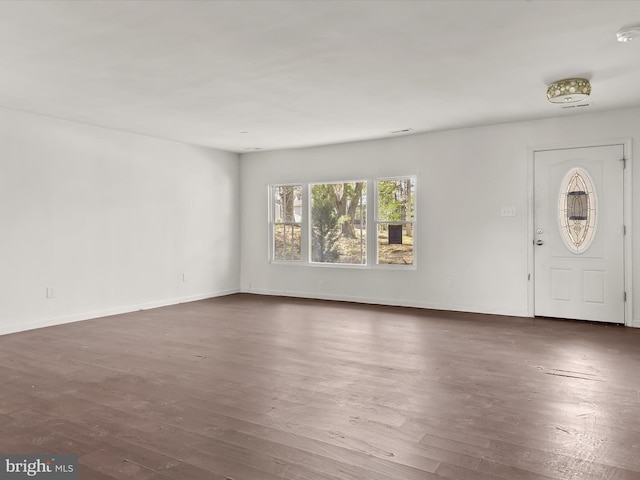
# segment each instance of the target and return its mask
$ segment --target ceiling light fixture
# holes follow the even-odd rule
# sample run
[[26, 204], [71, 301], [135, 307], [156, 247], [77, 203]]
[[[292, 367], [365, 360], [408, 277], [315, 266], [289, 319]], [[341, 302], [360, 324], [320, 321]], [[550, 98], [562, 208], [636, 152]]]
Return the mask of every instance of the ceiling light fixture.
[[547, 92], [547, 97], [550, 103], [574, 103], [582, 101], [589, 97], [591, 90], [590, 82], [586, 79], [580, 78], [571, 78], [569, 79], [560, 80], [549, 85]]
[[629, 42], [636, 37], [640, 36], [640, 26], [633, 26], [631, 27], [623, 28], [616, 33], [617, 40], [624, 43]]

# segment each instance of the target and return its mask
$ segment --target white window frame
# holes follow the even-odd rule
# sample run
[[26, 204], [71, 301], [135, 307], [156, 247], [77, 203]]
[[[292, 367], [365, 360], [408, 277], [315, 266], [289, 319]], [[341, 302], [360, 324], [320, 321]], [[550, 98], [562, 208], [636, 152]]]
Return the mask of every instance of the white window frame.
[[[305, 203], [305, 184], [300, 181], [295, 183], [282, 183], [269, 185], [268, 191], [269, 225], [269, 261], [272, 263], [296, 265], [302, 264], [306, 262], [305, 254], [306, 250], [305, 227], [306, 208]], [[300, 187], [301, 191], [301, 215], [300, 222], [278, 222], [275, 215], [276, 197], [276, 189], [283, 187]], [[300, 229], [300, 259], [275, 259], [275, 236], [276, 226], [283, 225], [298, 226]]]
[[[311, 230], [313, 226], [312, 215], [312, 190], [315, 185], [329, 185], [349, 183], [365, 183], [365, 188], [363, 189], [362, 196], [368, 199], [370, 185], [373, 180], [367, 179], [352, 179], [348, 180], [335, 180], [312, 182], [307, 182], [307, 224], [306, 228], [307, 240], [307, 265], [328, 268], [347, 268], [364, 269], [371, 268], [370, 255], [370, 248], [371, 246], [369, 221], [365, 229], [366, 239], [366, 252], [364, 256], [365, 263], [360, 264], [333, 262], [319, 262], [313, 261], [312, 248], [312, 234]], [[367, 199], [366, 212], [368, 219], [369, 217], [371, 208]]]
[[[308, 182], [277, 183], [268, 186], [268, 258], [270, 263], [291, 266], [308, 266], [324, 268], [386, 269], [411, 270], [417, 269], [418, 257], [417, 245], [418, 205], [418, 185], [417, 174], [366, 179], [350, 180], [335, 180]], [[313, 185], [329, 185], [343, 183], [356, 183], [365, 181], [366, 187], [362, 194], [366, 199], [366, 252], [364, 264], [335, 263], [331, 262], [312, 262], [311, 227], [312, 189]], [[378, 185], [379, 181], [402, 180], [412, 179], [414, 183], [413, 221], [381, 221], [378, 217]], [[378, 263], [378, 226], [385, 223], [411, 223], [413, 227], [413, 263], [409, 265], [403, 264], [390, 264]], [[275, 192], [277, 187], [301, 187], [301, 215], [300, 222], [276, 222], [275, 213]], [[275, 259], [275, 226], [282, 225], [297, 225], [300, 229], [300, 260]]]
[[[374, 198], [373, 226], [374, 232], [369, 236], [374, 240], [375, 244], [373, 250], [374, 258], [372, 264], [377, 268], [386, 269], [417, 270], [417, 221], [418, 215], [417, 208], [417, 200], [418, 184], [416, 175], [401, 175], [399, 176], [377, 178], [373, 180]], [[413, 220], [397, 221], [380, 220], [378, 215], [379, 213], [379, 196], [378, 185], [380, 181], [402, 181], [409, 179], [413, 180]], [[412, 264], [393, 264], [379, 263], [378, 227], [382, 224], [412, 224], [412, 235], [413, 240], [412, 249]]]

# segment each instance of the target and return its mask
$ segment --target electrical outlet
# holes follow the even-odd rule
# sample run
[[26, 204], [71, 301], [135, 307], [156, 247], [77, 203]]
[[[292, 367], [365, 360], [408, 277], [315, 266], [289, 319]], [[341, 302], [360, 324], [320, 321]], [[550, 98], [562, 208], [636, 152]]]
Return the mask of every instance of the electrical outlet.
[[324, 290], [324, 281], [320, 280], [322, 281], [319, 281], [319, 290]]
[[183, 273], [183, 282], [185, 282], [185, 283], [189, 281], [188, 275], [187, 273]]
[[55, 294], [54, 288], [50, 287], [47, 287], [46, 290], [46, 298], [50, 299], [53, 298], [54, 298]]
[[448, 278], [446, 284], [447, 282], [447, 287], [452, 287], [454, 286], [454, 282], [453, 278]]

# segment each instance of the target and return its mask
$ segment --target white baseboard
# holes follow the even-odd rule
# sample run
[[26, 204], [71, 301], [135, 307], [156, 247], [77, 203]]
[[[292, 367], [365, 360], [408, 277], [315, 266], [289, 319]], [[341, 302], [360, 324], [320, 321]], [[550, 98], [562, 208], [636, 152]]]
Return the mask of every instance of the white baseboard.
[[87, 312], [84, 312], [66, 316], [50, 318], [19, 324], [0, 326], [0, 335], [3, 335], [52, 326], [70, 323], [121, 314], [179, 304], [238, 293], [240, 289], [230, 289], [193, 295], [131, 305]]
[[313, 293], [294, 291], [287, 291], [263, 289], [252, 289], [248, 291], [243, 290], [242, 293], [249, 293], [263, 295], [284, 296], [325, 300], [330, 300], [379, 305], [400, 306], [438, 310], [470, 313], [491, 314], [509, 316], [526, 317], [530, 316], [526, 309], [508, 309], [497, 307], [492, 307], [472, 305], [465, 305], [457, 304], [453, 305], [443, 304], [437, 304], [426, 302], [419, 302], [403, 299], [390, 299], [354, 296], [315, 292]]

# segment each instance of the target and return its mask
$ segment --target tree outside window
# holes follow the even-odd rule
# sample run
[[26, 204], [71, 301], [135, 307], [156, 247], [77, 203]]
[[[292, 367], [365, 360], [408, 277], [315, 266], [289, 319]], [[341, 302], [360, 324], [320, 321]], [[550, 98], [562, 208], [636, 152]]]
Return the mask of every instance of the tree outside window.
[[272, 186], [272, 259], [279, 261], [301, 261], [301, 230], [302, 208], [302, 185], [280, 185], [282, 186]]
[[332, 263], [366, 265], [366, 182], [361, 182], [345, 182], [326, 184], [316, 184], [311, 186], [311, 261], [321, 263]]
[[377, 203], [376, 221], [377, 227], [377, 264], [414, 265], [414, 232], [415, 210], [415, 177], [410, 177], [378, 180], [376, 185]]
[[[271, 260], [278, 262], [301, 262], [328, 265], [364, 265], [368, 263], [367, 242], [376, 247], [369, 254], [371, 260], [375, 257], [374, 265], [415, 266], [416, 262], [414, 243], [416, 212], [416, 178], [412, 176], [376, 179], [371, 192], [375, 201], [371, 213], [373, 222], [367, 222], [367, 181], [349, 181], [315, 184], [271, 185], [270, 190]], [[309, 204], [303, 208], [308, 198]]]

